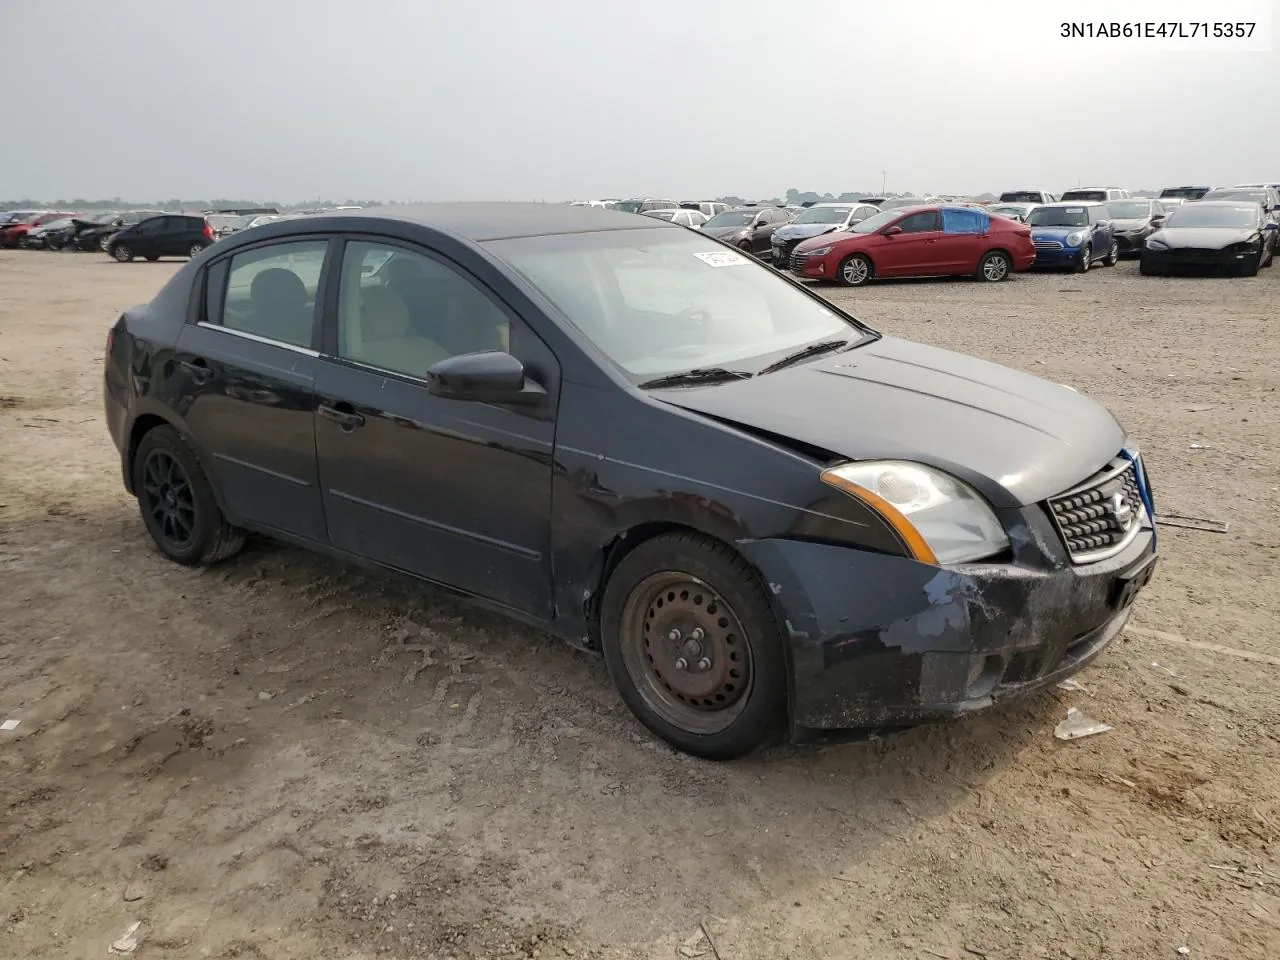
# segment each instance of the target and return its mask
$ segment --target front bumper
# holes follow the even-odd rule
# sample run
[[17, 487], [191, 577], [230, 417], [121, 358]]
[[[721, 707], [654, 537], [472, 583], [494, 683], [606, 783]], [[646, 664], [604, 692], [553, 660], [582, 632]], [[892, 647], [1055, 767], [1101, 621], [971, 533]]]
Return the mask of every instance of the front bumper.
[[938, 568], [911, 560], [815, 542], [774, 539], [739, 544], [746, 556], [764, 575], [788, 632], [792, 671], [792, 727], [797, 739], [821, 731], [898, 726], [951, 719], [1036, 691], [1074, 673], [1099, 655], [1127, 623], [1133, 601], [1151, 576], [1156, 557], [1153, 531], [1145, 528], [1122, 553], [1088, 565], [967, 564]]
[[1162, 250], [1154, 250], [1145, 246], [1142, 252], [1142, 260], [1149, 265], [1164, 269], [1213, 270], [1237, 270], [1256, 260], [1259, 255], [1258, 250], [1243, 252], [1230, 252], [1223, 250], [1170, 249]]
[[1077, 264], [1082, 256], [1083, 246], [1054, 248], [1037, 246], [1034, 266], [1042, 266], [1059, 267]]

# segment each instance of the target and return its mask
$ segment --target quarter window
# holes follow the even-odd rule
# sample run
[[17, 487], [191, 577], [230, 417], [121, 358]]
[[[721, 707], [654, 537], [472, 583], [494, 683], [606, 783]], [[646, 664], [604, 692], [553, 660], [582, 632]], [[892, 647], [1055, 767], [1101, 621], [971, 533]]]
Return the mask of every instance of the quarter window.
[[224, 327], [287, 344], [308, 348], [312, 347], [316, 297], [328, 241], [319, 240], [275, 244], [235, 255], [230, 262], [220, 323]]
[[469, 279], [442, 262], [402, 248], [362, 241], [348, 243], [344, 252], [338, 318], [338, 352], [341, 357], [417, 378], [424, 378], [431, 367], [445, 358], [469, 353], [510, 349], [510, 326], [507, 314]]

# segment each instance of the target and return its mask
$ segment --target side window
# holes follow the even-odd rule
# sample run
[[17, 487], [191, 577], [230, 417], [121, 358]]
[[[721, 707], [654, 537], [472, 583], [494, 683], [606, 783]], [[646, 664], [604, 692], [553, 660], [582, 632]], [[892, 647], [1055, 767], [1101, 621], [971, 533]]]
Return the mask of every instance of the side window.
[[247, 251], [231, 258], [221, 316], [216, 322], [227, 328], [295, 346], [308, 348], [312, 347], [316, 297], [327, 244], [323, 239], [275, 244]]
[[165, 218], [157, 217], [153, 217], [145, 220], [138, 224], [136, 228], [136, 236], [142, 236], [149, 237], [158, 235], [161, 221]]
[[507, 314], [468, 278], [438, 260], [398, 247], [362, 241], [346, 244], [342, 267], [338, 322], [338, 353], [340, 357], [421, 379], [438, 361], [461, 354], [510, 349], [510, 332]]
[[972, 208], [958, 209], [948, 209], [941, 210], [941, 223], [943, 232], [949, 234], [985, 234], [989, 226], [989, 216], [981, 211]]
[[938, 215], [936, 211], [922, 211], [908, 216], [899, 221], [896, 225], [901, 228], [904, 233], [914, 233], [929, 232], [938, 230]]

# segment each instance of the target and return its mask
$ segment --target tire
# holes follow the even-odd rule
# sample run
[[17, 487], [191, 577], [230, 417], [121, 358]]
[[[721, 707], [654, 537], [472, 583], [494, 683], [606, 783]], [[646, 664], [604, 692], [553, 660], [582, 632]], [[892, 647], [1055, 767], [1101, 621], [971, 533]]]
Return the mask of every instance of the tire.
[[711, 761], [739, 758], [771, 741], [785, 727], [787, 672], [783, 635], [767, 596], [754, 570], [727, 546], [696, 533], [662, 534], [639, 545], [618, 564], [605, 587], [601, 613], [602, 650], [611, 676], [624, 701], [643, 725], [679, 750]]
[[112, 234], [106, 234], [99, 239], [98, 244], [98, 248], [104, 252], [110, 252], [111, 243], [113, 236]]
[[1080, 273], [1087, 272], [1091, 266], [1092, 254], [1092, 249], [1091, 244], [1086, 244], [1081, 253], [1081, 254], [1074, 267], [1074, 272]]
[[203, 252], [205, 246], [201, 244], [193, 244], [189, 251], [189, 257], [193, 259]]
[[1116, 265], [1119, 259], [1119, 250], [1118, 243], [1113, 240], [1110, 250], [1104, 261], [1104, 266], [1112, 267]]
[[853, 254], [843, 260], [838, 268], [836, 279], [839, 284], [846, 286], [862, 286], [868, 283], [874, 275], [874, 269], [870, 260], [862, 254]]
[[1267, 268], [1274, 265], [1276, 252], [1274, 247], [1269, 251], [1268, 251], [1263, 262], [1259, 265], [1263, 268]]
[[175, 562], [186, 565], [210, 565], [234, 555], [244, 544], [244, 532], [228, 524], [216, 502], [212, 489], [196, 455], [178, 431], [167, 425], [149, 430], [139, 444], [131, 466], [134, 489], [144, 524], [160, 551]]
[[159, 260], [159, 255], [149, 255], [144, 258], [149, 262], [155, 262]]
[[132, 250], [125, 244], [117, 244], [110, 247], [107, 252], [117, 261], [123, 263], [130, 262], [134, 256]]
[[979, 263], [976, 273], [976, 278], [981, 281], [990, 282], [1000, 282], [1007, 279], [1012, 271], [1012, 265], [1007, 254], [1000, 251], [991, 251], [984, 256]]
[[749, 243], [739, 243], [738, 248], [739, 252], [748, 257], [754, 257], [752, 249]]

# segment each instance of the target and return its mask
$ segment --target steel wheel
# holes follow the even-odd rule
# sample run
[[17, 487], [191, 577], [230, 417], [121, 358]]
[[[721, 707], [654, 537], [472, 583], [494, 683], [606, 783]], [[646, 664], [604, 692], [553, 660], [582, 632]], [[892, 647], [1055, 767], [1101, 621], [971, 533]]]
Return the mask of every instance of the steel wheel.
[[703, 581], [685, 572], [665, 571], [650, 575], [634, 587], [623, 606], [619, 634], [623, 664], [646, 706], [666, 722], [687, 732], [705, 735], [723, 731], [744, 711], [753, 682], [753, 657], [742, 625], [733, 609]]
[[863, 257], [853, 256], [845, 260], [840, 266], [840, 278], [846, 284], [852, 286], [860, 285], [866, 282], [870, 274], [869, 264]]
[[182, 465], [168, 451], [157, 449], [150, 452], [143, 464], [141, 488], [139, 494], [143, 508], [154, 521], [154, 529], [165, 541], [164, 545], [177, 553], [189, 548], [194, 541], [197, 521], [194, 495], [191, 483]]
[[983, 259], [981, 271], [983, 279], [989, 282], [1001, 282], [1008, 276], [1010, 267], [1008, 258], [999, 253], [990, 253]]

